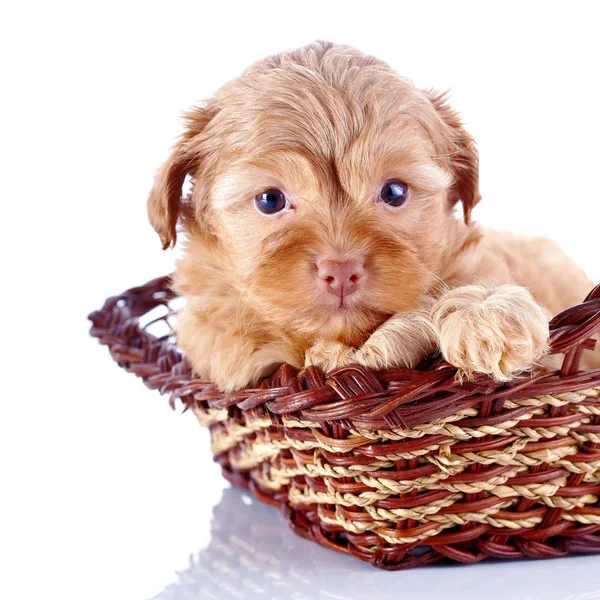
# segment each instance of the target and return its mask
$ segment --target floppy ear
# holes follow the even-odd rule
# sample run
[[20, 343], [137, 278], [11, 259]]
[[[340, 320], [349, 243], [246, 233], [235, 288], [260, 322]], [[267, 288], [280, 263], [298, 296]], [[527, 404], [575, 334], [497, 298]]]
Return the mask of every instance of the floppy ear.
[[452, 207], [459, 201], [463, 204], [464, 221], [468, 224], [470, 220], [471, 211], [480, 200], [481, 196], [479, 192], [479, 158], [477, 148], [474, 140], [464, 128], [458, 113], [448, 105], [446, 93], [431, 91], [426, 94], [448, 128], [450, 140], [450, 144], [446, 146], [446, 151], [454, 181], [449, 193], [449, 200]]
[[174, 146], [168, 159], [158, 170], [155, 176], [155, 181], [147, 202], [148, 217], [152, 226], [159, 235], [164, 249], [175, 246], [176, 240], [176, 228], [180, 213], [182, 202], [182, 190], [185, 179], [188, 174], [194, 175], [199, 165], [200, 153], [196, 138], [212, 118], [212, 113], [205, 107], [199, 107], [184, 114], [186, 129]]

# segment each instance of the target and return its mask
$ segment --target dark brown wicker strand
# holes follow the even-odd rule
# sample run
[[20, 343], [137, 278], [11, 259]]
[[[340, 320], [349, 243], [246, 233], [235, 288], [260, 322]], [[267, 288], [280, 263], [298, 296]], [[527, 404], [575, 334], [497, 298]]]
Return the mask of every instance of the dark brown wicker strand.
[[[161, 305], [165, 313], [154, 321], [167, 320], [168, 304], [174, 298], [169, 277], [162, 277], [107, 300], [102, 309], [91, 314], [91, 334], [107, 346], [118, 365], [142, 378], [148, 387], [169, 395], [173, 408], [177, 400], [198, 415], [220, 415], [210, 425], [216, 459], [229, 482], [250, 489], [259, 500], [280, 507], [295, 533], [336, 551], [347, 553], [383, 569], [403, 569], [448, 560], [471, 564], [489, 558], [555, 557], [575, 553], [600, 553], [600, 500], [600, 370], [578, 371], [582, 352], [595, 346], [591, 337], [600, 327], [600, 285], [581, 304], [565, 310], [550, 322], [552, 354], [565, 354], [561, 370], [534, 376], [526, 373], [507, 386], [482, 375], [461, 385], [455, 380], [456, 368], [432, 355], [416, 369], [396, 369], [377, 374], [355, 364], [326, 374], [312, 367], [299, 372], [286, 364], [257, 388], [228, 394], [220, 392], [213, 383], [197, 379], [170, 336], [156, 337], [138, 319]], [[246, 464], [248, 453], [257, 442], [279, 449], [275, 456]], [[315, 501], [292, 500], [292, 488]], [[495, 464], [491, 457], [502, 452], [504, 464]], [[549, 497], [545, 488], [549, 484], [554, 491]], [[234, 428], [239, 438], [228, 438]], [[459, 458], [463, 469], [452, 465]], [[456, 428], [463, 437], [452, 437]], [[230, 445], [218, 445], [227, 437]]]

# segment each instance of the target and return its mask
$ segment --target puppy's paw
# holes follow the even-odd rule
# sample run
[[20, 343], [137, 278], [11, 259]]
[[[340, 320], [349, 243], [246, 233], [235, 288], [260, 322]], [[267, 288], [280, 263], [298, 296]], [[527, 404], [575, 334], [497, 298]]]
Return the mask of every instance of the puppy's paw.
[[353, 363], [352, 356], [355, 350], [351, 347], [335, 341], [331, 341], [323, 339], [319, 339], [315, 343], [306, 353], [305, 358], [305, 366], [311, 365], [320, 367], [326, 373], [340, 367]]
[[440, 349], [445, 359], [459, 369], [458, 376], [470, 378], [477, 372], [490, 375], [499, 381], [508, 381], [521, 372], [531, 369], [547, 352], [549, 335], [548, 314], [523, 287], [505, 285], [493, 288], [481, 286], [466, 286], [453, 289], [442, 296], [432, 308], [431, 315], [438, 339]]
[[353, 351], [351, 357], [352, 361], [371, 369], [382, 370], [393, 368], [412, 368], [437, 347], [437, 340], [434, 328], [427, 310], [420, 310], [410, 313], [394, 315], [373, 332], [363, 346]]
[[373, 370], [383, 370], [393, 368], [409, 368], [414, 366], [435, 349], [438, 341], [427, 310], [422, 310], [406, 314], [397, 314], [391, 317], [372, 333], [361, 347], [355, 348], [336, 342], [321, 339], [316, 342], [314, 346], [307, 351], [305, 365], [318, 365], [326, 372], [351, 364], [358, 364]]

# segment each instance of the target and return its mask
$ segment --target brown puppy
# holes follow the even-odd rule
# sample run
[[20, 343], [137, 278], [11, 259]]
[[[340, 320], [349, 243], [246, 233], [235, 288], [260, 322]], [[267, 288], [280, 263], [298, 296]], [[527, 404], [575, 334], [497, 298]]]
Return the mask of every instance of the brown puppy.
[[[179, 342], [197, 372], [228, 391], [253, 384], [280, 363], [320, 365], [326, 370], [355, 361], [372, 368], [412, 366], [436, 346], [467, 377], [478, 370], [505, 381], [538, 362], [547, 351], [548, 315], [582, 300], [593, 284], [552, 241], [484, 230], [470, 222], [471, 210], [479, 200], [476, 146], [440, 93], [421, 91], [382, 62], [348, 47], [318, 41], [306, 47], [264, 59], [221, 88], [210, 100], [186, 114], [187, 129], [158, 173], [148, 204], [150, 220], [166, 248], [175, 244], [178, 222], [185, 233], [185, 251], [176, 268], [176, 288], [187, 300], [177, 324]], [[189, 174], [194, 187], [190, 195], [182, 198], [182, 185]], [[460, 202], [464, 218], [456, 218], [453, 208]]]

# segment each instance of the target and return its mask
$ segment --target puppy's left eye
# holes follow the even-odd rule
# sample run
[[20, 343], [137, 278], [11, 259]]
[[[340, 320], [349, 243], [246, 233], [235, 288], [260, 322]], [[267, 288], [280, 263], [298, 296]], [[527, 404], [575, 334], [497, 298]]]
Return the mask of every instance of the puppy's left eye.
[[390, 206], [398, 207], [406, 202], [408, 195], [408, 185], [400, 180], [392, 180], [385, 183], [380, 192], [380, 200]]

